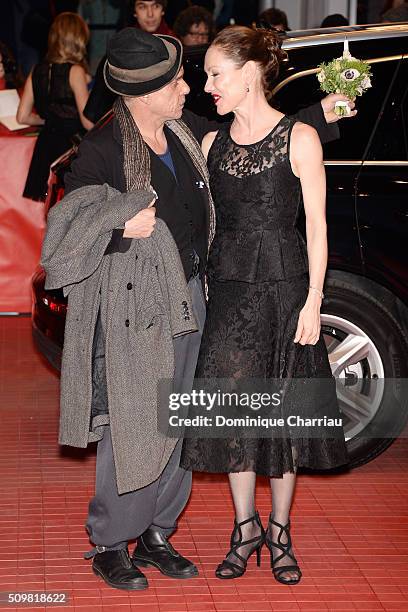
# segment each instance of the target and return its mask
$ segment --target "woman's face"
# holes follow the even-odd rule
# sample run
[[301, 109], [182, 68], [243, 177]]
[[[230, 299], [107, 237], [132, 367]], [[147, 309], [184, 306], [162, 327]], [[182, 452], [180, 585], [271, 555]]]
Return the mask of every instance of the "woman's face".
[[219, 47], [211, 46], [208, 50], [205, 57], [205, 71], [207, 75], [207, 81], [205, 87], [205, 91], [211, 94], [216, 105], [218, 114], [223, 115], [235, 110], [246, 99], [248, 83], [245, 82], [245, 67], [239, 68], [236, 63], [227, 56]]
[[5, 76], [5, 72], [4, 68], [3, 61], [1, 53], [0, 54], [0, 78], [4, 78]]

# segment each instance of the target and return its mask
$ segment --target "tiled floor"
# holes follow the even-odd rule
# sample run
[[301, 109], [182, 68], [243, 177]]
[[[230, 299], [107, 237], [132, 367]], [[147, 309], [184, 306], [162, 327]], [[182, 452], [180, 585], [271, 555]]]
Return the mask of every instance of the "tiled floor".
[[[31, 342], [29, 318], [0, 318], [0, 592], [42, 590], [68, 593], [69, 603], [62, 610], [190, 611], [337, 610], [408, 610], [408, 440], [400, 440], [373, 462], [348, 474], [333, 476], [300, 476], [292, 515], [294, 542], [304, 576], [300, 584], [293, 587], [280, 585], [271, 577], [266, 550], [260, 570], [251, 559], [246, 575], [238, 580], [222, 582], [214, 577], [214, 568], [226, 553], [233, 515], [225, 477], [196, 476], [190, 501], [172, 543], [199, 565], [201, 577], [186, 581], [167, 579], [154, 570], [146, 570], [151, 587], [145, 592], [131, 593], [110, 589], [90, 571], [90, 563], [81, 557], [89, 546], [83, 526], [93, 484], [94, 452], [61, 453], [57, 445], [58, 379], [35, 352]], [[263, 518], [267, 517], [270, 505], [267, 483], [260, 480], [257, 493], [257, 505]]]

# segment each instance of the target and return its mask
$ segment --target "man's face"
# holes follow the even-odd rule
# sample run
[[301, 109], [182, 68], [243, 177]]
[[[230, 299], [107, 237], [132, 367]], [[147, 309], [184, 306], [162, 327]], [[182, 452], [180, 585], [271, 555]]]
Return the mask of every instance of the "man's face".
[[134, 8], [134, 15], [141, 29], [150, 33], [155, 33], [159, 28], [164, 12], [162, 4], [158, 2], [150, 0], [136, 0]]
[[208, 43], [209, 37], [209, 31], [207, 25], [203, 22], [199, 22], [201, 23], [191, 25], [189, 31], [186, 35], [182, 37], [182, 41], [185, 46], [201, 45]]
[[149, 94], [150, 102], [150, 110], [159, 118], [164, 121], [175, 119], [179, 119], [182, 115], [184, 105], [186, 96], [189, 92], [190, 88], [184, 80], [184, 70], [182, 67], [177, 75], [177, 77], [167, 85], [158, 91]]

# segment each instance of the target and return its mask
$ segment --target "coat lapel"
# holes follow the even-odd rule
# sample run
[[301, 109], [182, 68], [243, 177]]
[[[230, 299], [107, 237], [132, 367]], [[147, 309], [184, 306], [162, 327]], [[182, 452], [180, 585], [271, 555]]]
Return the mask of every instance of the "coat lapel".
[[205, 186], [204, 179], [195, 167], [192, 161], [186, 150], [176, 135], [167, 128], [165, 128], [166, 136], [168, 136], [168, 140], [170, 151], [174, 150], [173, 160], [179, 185], [183, 183], [183, 175], [187, 180], [191, 177], [187, 176], [191, 173], [194, 178], [194, 183], [192, 190], [197, 197], [197, 206], [203, 206], [205, 211], [205, 216], [206, 236], [208, 241], [210, 219], [209, 218], [209, 201], [208, 192]]

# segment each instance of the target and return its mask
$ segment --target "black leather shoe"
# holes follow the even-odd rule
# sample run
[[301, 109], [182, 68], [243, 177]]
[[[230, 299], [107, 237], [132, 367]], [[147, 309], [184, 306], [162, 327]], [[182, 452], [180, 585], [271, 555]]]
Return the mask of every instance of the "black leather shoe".
[[137, 540], [137, 544], [132, 556], [133, 563], [141, 567], [152, 566], [156, 567], [162, 573], [167, 576], [175, 578], [191, 578], [198, 575], [198, 569], [193, 563], [179, 554], [173, 547], [163, 534], [157, 529], [150, 527]]
[[95, 574], [103, 579], [110, 587], [127, 590], [142, 590], [148, 588], [148, 582], [145, 576], [132, 562], [126, 549], [97, 553], [94, 557], [92, 567]]

